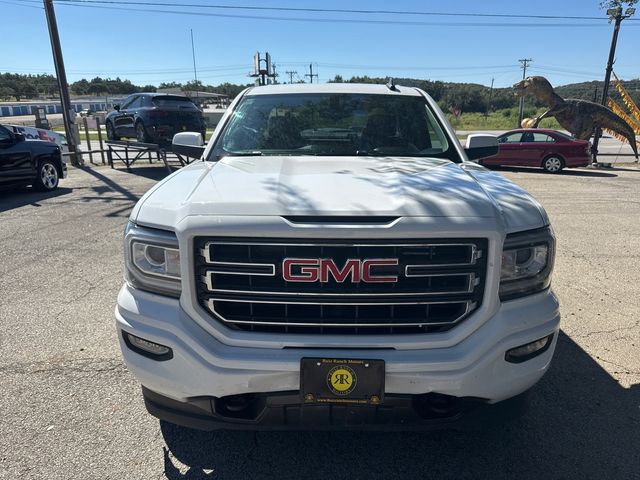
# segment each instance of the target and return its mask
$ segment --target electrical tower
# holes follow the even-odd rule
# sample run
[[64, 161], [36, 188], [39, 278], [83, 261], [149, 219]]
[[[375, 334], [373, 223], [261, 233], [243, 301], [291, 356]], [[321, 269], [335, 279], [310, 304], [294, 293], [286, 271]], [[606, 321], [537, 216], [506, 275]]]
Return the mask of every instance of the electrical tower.
[[316, 77], [317, 79], [318, 75], [317, 72], [315, 75], [313, 72], [313, 66], [310, 62], [309, 67], [309, 74], [305, 74], [305, 77], [309, 77], [310, 79], [310, 83], [313, 83], [313, 78]]
[[[516, 128], [520, 128], [522, 120], [523, 115], [524, 101], [524, 96], [520, 97], [519, 105], [518, 120]], [[523, 75], [522, 79], [524, 80], [526, 77], [526, 73], [527, 67], [533, 60], [529, 58], [524, 58], [526, 59], [521, 59], [517, 60], [521, 63], [521, 67], [523, 70]]]
[[[254, 56], [254, 71], [252, 75], [251, 73], [249, 77], [256, 78], [259, 85], [266, 85], [269, 83], [275, 83], [276, 74], [275, 71], [275, 64], [272, 64], [270, 53], [265, 52], [265, 57], [261, 58], [260, 52], [256, 52]], [[270, 78], [272, 82], [268, 82]]]
[[288, 71], [284, 72], [290, 77], [290, 84], [293, 84], [293, 75], [297, 75], [298, 72], [296, 71]]

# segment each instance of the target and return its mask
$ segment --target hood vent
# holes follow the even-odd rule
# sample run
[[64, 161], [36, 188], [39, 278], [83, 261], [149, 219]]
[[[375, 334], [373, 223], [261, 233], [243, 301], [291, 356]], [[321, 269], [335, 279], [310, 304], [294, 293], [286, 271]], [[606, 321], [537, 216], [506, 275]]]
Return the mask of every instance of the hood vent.
[[385, 225], [390, 224], [400, 218], [396, 216], [283, 216], [284, 219], [293, 224], [302, 224], [306, 225], [313, 224], [326, 224], [365, 225]]

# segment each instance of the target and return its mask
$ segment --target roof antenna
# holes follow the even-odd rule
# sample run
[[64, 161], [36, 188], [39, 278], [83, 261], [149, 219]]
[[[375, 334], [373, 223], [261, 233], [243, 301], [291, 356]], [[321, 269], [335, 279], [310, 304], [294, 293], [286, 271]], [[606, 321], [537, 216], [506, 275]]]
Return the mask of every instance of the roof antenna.
[[399, 90], [395, 85], [394, 80], [392, 77], [388, 77], [387, 83], [386, 84], [387, 88], [391, 90], [392, 91], [399, 91]]

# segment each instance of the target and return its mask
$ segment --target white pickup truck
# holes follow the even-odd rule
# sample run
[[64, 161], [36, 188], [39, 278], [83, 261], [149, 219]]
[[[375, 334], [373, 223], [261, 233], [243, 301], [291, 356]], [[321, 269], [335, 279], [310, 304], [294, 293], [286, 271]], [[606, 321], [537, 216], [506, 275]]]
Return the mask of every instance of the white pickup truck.
[[147, 192], [132, 211], [124, 239], [126, 281], [119, 294], [115, 314], [120, 345], [128, 369], [141, 381], [147, 411], [168, 422], [199, 429], [318, 428], [427, 428], [461, 420], [506, 418], [525, 410], [529, 390], [547, 371], [555, 348], [560, 320], [558, 302], [550, 288], [556, 241], [544, 209], [529, 194], [503, 177], [469, 161], [496, 153], [495, 137], [470, 136], [464, 149], [436, 103], [422, 90], [391, 85], [328, 84], [324, 85], [278, 85], [246, 89], [230, 106], [207, 147], [200, 147], [200, 133], [180, 133], [174, 139], [174, 147], [202, 153], [202, 159], [167, 177]]

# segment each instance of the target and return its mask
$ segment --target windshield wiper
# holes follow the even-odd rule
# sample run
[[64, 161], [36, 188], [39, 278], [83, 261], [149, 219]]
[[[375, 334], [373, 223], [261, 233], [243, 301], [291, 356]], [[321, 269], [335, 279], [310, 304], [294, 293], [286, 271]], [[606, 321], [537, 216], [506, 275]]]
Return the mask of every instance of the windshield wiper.
[[264, 154], [260, 151], [256, 150], [257, 151], [232, 152], [228, 152], [225, 156], [261, 156]]

